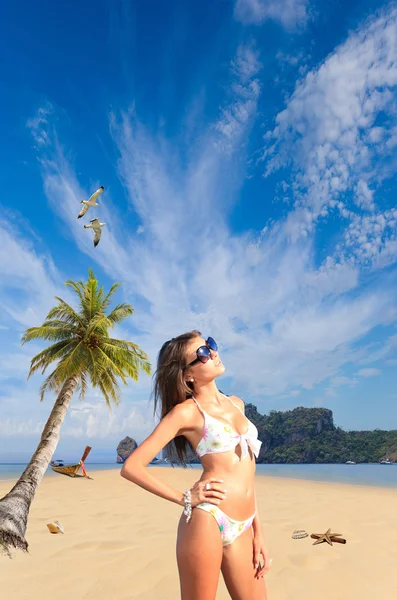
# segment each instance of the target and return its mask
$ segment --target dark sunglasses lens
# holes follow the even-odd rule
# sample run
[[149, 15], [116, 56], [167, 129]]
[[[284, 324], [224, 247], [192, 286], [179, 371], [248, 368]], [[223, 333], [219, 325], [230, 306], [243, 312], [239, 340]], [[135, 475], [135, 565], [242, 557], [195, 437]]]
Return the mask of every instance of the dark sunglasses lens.
[[210, 350], [205, 346], [201, 346], [197, 351], [197, 357], [202, 363], [206, 363], [209, 360], [210, 356]]
[[215, 351], [219, 350], [218, 349], [217, 343], [215, 341], [212, 337], [208, 337], [207, 342], [208, 347], [212, 350]]

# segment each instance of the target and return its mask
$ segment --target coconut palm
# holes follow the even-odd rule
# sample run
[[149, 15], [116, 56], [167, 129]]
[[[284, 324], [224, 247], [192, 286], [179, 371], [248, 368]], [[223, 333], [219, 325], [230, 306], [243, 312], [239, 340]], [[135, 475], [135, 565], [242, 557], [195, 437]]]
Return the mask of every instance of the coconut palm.
[[110, 300], [120, 284], [114, 283], [106, 295], [90, 269], [87, 282], [66, 281], [65, 285], [77, 295], [79, 305], [76, 310], [61, 298], [55, 297], [58, 303], [51, 309], [42, 325], [28, 329], [23, 336], [22, 343], [39, 339], [51, 342], [49, 346], [40, 352], [32, 359], [28, 377], [38, 371], [45, 372], [50, 365], [56, 364], [41, 386], [41, 402], [47, 392], [55, 392], [57, 396], [54, 406], [46, 423], [38, 446], [24, 472], [9, 493], [0, 500], [0, 550], [11, 558], [13, 549], [29, 550], [25, 536], [29, 509], [37, 488], [49, 464], [58, 443], [61, 426], [74, 393], [80, 390], [80, 398], [84, 398], [89, 383], [100, 391], [109, 407], [118, 403], [120, 394], [119, 381], [127, 384], [128, 377], [137, 380], [140, 371], [150, 374], [151, 367], [145, 352], [131, 342], [110, 337], [109, 330], [133, 314], [132, 305], [122, 303], [109, 310]]

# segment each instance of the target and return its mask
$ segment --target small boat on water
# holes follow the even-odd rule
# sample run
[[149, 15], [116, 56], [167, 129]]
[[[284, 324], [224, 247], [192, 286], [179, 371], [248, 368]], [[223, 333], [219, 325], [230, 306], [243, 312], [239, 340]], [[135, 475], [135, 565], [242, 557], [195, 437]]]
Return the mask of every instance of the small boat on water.
[[354, 465], [357, 463], [354, 461], [349, 461], [351, 460], [345, 462], [347, 463], [344, 464], [350, 465]]
[[391, 460], [388, 458], [385, 459], [380, 461], [380, 464], [383, 464], [388, 465], [393, 464]]
[[[78, 476], [79, 477], [83, 476], [89, 479], [92, 479], [87, 474], [85, 469], [84, 462], [88, 455], [91, 449], [91, 446], [86, 446], [85, 450], [79, 462], [74, 464], [66, 464], [62, 459], [51, 461], [50, 465], [53, 471], [57, 473], [66, 475], [72, 477]], [[78, 472], [81, 468], [83, 475], [78, 475]]]

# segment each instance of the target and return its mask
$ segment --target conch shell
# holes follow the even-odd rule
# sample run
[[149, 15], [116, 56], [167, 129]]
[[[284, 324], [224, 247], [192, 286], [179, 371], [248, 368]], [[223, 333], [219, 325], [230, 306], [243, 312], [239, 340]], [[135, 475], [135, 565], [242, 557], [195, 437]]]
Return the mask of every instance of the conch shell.
[[54, 521], [46, 524], [50, 532], [55, 534], [60, 533], [64, 534], [64, 528], [59, 521]]

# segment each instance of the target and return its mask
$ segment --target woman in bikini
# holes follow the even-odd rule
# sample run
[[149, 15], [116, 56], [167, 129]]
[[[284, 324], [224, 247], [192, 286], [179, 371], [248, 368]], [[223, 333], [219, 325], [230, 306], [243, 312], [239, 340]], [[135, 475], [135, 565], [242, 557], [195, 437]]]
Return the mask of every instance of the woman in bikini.
[[[271, 561], [263, 538], [256, 500], [254, 483], [255, 463], [261, 445], [256, 427], [244, 416], [244, 401], [234, 396], [227, 397], [217, 389], [215, 380], [225, 369], [219, 356], [216, 342], [210, 337], [205, 341], [196, 330], [166, 341], [159, 353], [154, 389], [155, 408], [161, 404], [161, 421], [151, 435], [131, 454], [122, 467], [121, 475], [150, 492], [185, 507], [178, 526], [177, 555], [182, 600], [215, 600], [220, 570], [232, 600], [267, 600], [264, 577], [269, 569]], [[200, 458], [203, 469], [201, 477], [189, 491], [181, 492], [157, 479], [145, 466], [166, 446], [168, 457], [176, 457], [184, 465], [189, 445]]]

